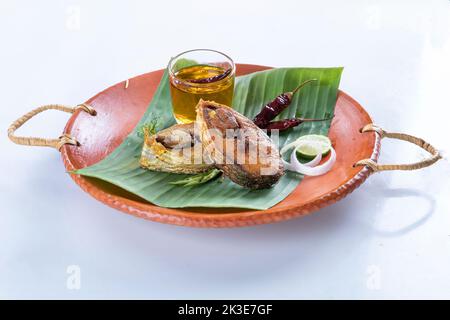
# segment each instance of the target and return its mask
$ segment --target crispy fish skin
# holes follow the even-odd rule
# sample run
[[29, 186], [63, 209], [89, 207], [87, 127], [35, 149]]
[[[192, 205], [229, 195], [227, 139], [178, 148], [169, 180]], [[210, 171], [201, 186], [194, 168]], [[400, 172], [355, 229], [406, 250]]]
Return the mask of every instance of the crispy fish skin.
[[226, 176], [236, 183], [244, 187], [252, 189], [259, 189], [268, 188], [276, 184], [284, 173], [284, 167], [278, 149], [267, 135], [249, 119], [239, 113], [228, 106], [219, 104], [212, 101], [206, 101], [200, 100], [196, 108], [197, 114], [196, 121], [200, 131], [200, 139], [206, 152], [215, 163], [216, 167], [222, 170]]
[[152, 135], [145, 131], [144, 134], [144, 144], [140, 159], [140, 166], [149, 170], [185, 174], [195, 174], [207, 171], [215, 167], [212, 163], [206, 161], [203, 157], [202, 152], [197, 152], [199, 146], [201, 151], [201, 142], [194, 136], [194, 123], [188, 124], [177, 124]]

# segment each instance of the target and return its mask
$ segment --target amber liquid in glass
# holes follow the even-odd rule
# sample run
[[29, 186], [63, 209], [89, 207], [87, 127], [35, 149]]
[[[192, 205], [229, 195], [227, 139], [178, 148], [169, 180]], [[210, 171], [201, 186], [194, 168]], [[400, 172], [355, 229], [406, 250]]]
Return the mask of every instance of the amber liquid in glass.
[[[203, 65], [195, 65], [179, 69], [170, 79], [170, 86], [172, 101], [174, 116], [178, 123], [189, 123], [195, 121], [196, 115], [195, 107], [200, 99], [212, 101], [230, 106], [232, 102], [234, 86], [234, 74], [228, 75], [220, 80], [220, 75], [223, 75], [227, 70], [219, 66]], [[200, 79], [212, 80], [204, 83], [196, 83], [195, 80], [202, 80]], [[214, 81], [213, 77], [219, 78], [219, 80]], [[194, 80], [194, 83], [188, 80]]]

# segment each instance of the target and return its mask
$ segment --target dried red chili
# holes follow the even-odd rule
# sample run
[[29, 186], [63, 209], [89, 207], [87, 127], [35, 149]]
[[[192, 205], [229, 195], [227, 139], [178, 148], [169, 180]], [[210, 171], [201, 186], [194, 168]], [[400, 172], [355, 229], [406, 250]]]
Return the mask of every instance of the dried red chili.
[[278, 115], [289, 106], [292, 100], [293, 95], [304, 86], [309, 83], [318, 80], [316, 79], [311, 79], [303, 82], [296, 88], [292, 91], [283, 93], [279, 95], [272, 101], [265, 105], [260, 112], [254, 119], [253, 121], [258, 127], [262, 128], [266, 128], [270, 121], [274, 119]]
[[219, 81], [225, 78], [230, 74], [232, 70], [231, 69], [227, 69], [226, 71], [221, 74], [214, 76], [206, 78], [196, 79], [189, 79], [188, 81], [192, 83], [210, 83], [214, 82]]
[[297, 126], [305, 122], [326, 121], [332, 119], [332, 117], [327, 117], [325, 118], [319, 119], [299, 118], [295, 118], [287, 119], [276, 121], [272, 121], [268, 123], [265, 129], [270, 130], [276, 130], [283, 131]]

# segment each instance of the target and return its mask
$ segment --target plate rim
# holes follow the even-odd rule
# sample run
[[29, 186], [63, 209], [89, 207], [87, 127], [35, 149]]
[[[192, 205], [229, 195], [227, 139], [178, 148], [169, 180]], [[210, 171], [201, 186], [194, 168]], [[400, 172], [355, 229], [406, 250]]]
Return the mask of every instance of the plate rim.
[[[306, 215], [337, 202], [349, 194], [363, 183], [373, 171], [366, 167], [362, 167], [353, 176], [338, 187], [327, 194], [319, 196], [307, 203], [299, 206], [293, 205], [287, 208], [271, 208], [264, 210], [245, 210], [241, 212], [227, 213], [184, 212], [177, 209], [160, 207], [149, 202], [144, 203], [117, 195], [110, 194], [89, 181], [87, 177], [70, 173], [71, 178], [86, 192], [95, 198], [111, 207], [132, 215], [157, 222], [194, 227], [239, 227], [278, 222]], [[68, 172], [76, 169], [70, 159], [71, 147], [65, 144], [61, 149], [61, 156], [65, 167]], [[377, 133], [373, 132], [374, 140], [374, 145], [370, 159], [378, 161], [381, 144], [381, 139]], [[354, 99], [340, 89], [338, 94], [349, 100], [372, 122], [372, 119], [366, 110]], [[69, 134], [75, 120], [80, 112], [78, 111], [71, 116], [65, 127], [64, 132]], [[86, 101], [88, 103], [111, 88], [124, 83], [122, 81], [103, 90]], [[237, 66], [255, 67], [259, 69], [272, 67], [250, 64], [237, 64]], [[132, 80], [153, 73], [159, 73], [164, 69], [160, 69], [139, 75], [128, 80]]]

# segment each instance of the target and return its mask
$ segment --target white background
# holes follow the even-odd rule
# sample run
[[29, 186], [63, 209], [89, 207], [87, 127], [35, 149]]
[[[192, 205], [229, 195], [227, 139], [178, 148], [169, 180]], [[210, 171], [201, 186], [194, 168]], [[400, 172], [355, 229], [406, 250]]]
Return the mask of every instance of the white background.
[[[6, 129], [12, 121], [38, 105], [50, 103], [78, 104], [116, 82], [165, 66], [171, 56], [188, 49], [200, 47], [213, 48], [226, 52], [238, 62], [280, 66], [345, 66], [341, 88], [357, 99], [373, 117], [376, 123], [389, 130], [410, 133], [424, 138], [441, 149], [449, 151], [450, 31], [450, 0], [420, 1], [141, 1], [0, 1], [0, 90], [1, 94], [0, 127], [3, 133], [0, 138], [0, 298], [363, 298], [450, 298], [450, 163], [442, 160], [430, 168], [412, 172], [387, 172], [374, 175], [348, 198], [307, 217], [271, 225], [237, 229], [194, 229], [154, 223], [120, 213], [96, 201], [77, 187], [66, 173], [56, 150], [16, 146], [6, 139]], [[68, 116], [50, 111], [23, 128], [19, 133], [55, 137], [60, 134]], [[425, 157], [418, 148], [385, 140], [381, 162], [409, 162]], [[67, 289], [67, 268], [72, 265], [80, 266], [81, 289]]]

